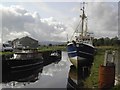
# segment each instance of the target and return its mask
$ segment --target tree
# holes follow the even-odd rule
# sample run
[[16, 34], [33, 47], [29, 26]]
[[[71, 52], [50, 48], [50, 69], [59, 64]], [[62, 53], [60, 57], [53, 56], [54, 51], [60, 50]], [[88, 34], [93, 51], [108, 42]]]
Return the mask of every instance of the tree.
[[52, 46], [52, 44], [49, 44], [49, 46]]
[[118, 37], [117, 36], [111, 39], [111, 45], [117, 45], [118, 43]]
[[106, 37], [105, 39], [104, 37], [104, 45], [107, 46], [111, 45], [111, 41], [110, 38]]
[[99, 38], [97, 41], [97, 45], [99, 46], [104, 45], [104, 38]]
[[93, 45], [96, 46], [97, 46], [97, 39], [94, 39], [93, 41]]

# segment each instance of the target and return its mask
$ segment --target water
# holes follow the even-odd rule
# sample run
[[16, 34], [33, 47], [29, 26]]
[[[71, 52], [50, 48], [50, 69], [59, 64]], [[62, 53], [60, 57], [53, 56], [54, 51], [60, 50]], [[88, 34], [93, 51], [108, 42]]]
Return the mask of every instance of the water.
[[36, 76], [36, 81], [34, 82], [35, 81], [31, 82], [18, 82], [12, 81], [8, 83], [5, 83], [1, 85], [3, 89], [4, 88], [65, 88], [67, 87], [68, 77], [70, 75], [68, 75], [70, 68], [71, 63], [69, 62], [68, 57], [66, 52], [62, 52], [62, 58], [60, 62], [56, 63], [52, 63], [48, 65], [43, 67], [43, 68], [40, 72], [36, 74], [37, 78]]

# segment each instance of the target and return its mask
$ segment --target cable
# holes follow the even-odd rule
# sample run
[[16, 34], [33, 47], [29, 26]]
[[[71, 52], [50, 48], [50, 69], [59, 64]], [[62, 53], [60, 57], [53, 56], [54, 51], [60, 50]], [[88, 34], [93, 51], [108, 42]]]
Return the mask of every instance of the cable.
[[70, 40], [71, 41], [74, 35], [77, 30], [77, 29], [79, 26], [81, 22], [81, 20], [80, 20], [78, 25], [75, 30]]

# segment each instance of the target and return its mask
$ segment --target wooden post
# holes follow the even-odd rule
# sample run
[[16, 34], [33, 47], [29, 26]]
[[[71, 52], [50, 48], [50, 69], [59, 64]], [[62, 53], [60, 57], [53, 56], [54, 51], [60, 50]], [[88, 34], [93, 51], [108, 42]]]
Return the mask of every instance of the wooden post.
[[114, 50], [112, 53], [112, 61], [114, 64], [115, 60], [116, 52]]
[[107, 64], [108, 52], [108, 51], [105, 52], [104, 61], [104, 66], [108, 65]]

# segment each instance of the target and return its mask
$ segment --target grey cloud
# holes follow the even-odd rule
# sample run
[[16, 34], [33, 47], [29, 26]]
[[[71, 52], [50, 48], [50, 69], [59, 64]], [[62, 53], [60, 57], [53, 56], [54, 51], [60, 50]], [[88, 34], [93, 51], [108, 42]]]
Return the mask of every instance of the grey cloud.
[[36, 12], [31, 13], [31, 12], [19, 7], [11, 7], [13, 8], [7, 7], [8, 8], [4, 7], [1, 10], [0, 8], [0, 12], [2, 12], [2, 31], [3, 41], [6, 41], [10, 39], [18, 38], [23, 36], [28, 35], [35, 38], [40, 41], [47, 40], [58, 40], [62, 41], [64, 40], [64, 36], [60, 33], [66, 34], [64, 33], [63, 33], [65, 29], [65, 27], [62, 23], [57, 21], [57, 20], [53, 18], [52, 19], [50, 18], [46, 18], [44, 21], [46, 22], [42, 22], [39, 14]]
[[23, 10], [16, 8], [18, 9], [8, 8], [4, 8], [6, 9], [2, 8], [1, 13], [2, 11], [2, 26], [8, 28], [10, 30], [14, 29], [13, 28], [21, 30], [25, 29], [24, 28], [24, 24], [27, 23], [33, 23], [34, 22], [34, 18], [29, 14], [30, 13], [26, 11], [26, 13], [22, 14], [24, 13], [19, 11], [21, 10], [21, 11]]
[[[89, 9], [88, 16], [90, 16], [91, 20], [91, 21], [94, 26], [91, 27], [91, 29], [94, 28], [99, 32], [99, 31], [103, 31], [104, 32], [105, 31], [112, 32], [110, 31], [117, 32], [118, 28], [117, 30], [118, 26], [118, 8], [116, 7], [117, 3], [113, 3], [107, 2], [108, 3], [104, 2], [100, 2], [98, 3], [93, 3], [89, 4], [92, 5], [87, 7], [91, 7]], [[93, 22], [92, 20], [93, 17]]]

